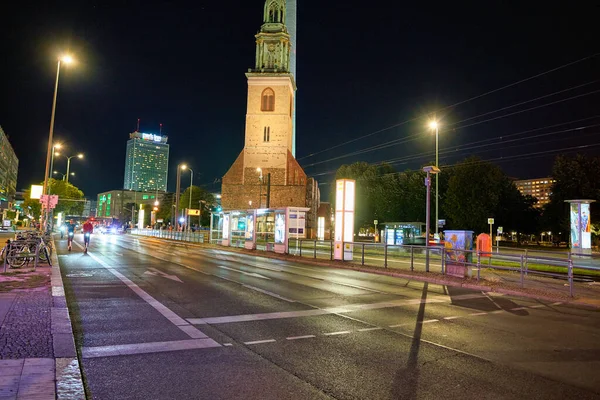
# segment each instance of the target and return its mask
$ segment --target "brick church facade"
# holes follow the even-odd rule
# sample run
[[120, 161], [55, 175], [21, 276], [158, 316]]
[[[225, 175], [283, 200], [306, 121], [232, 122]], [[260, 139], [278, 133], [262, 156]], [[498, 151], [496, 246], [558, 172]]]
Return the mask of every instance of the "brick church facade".
[[310, 207], [307, 217], [307, 228], [312, 234], [316, 229], [316, 221], [320, 198], [318, 183], [313, 179], [308, 177], [294, 157], [295, 145], [295, 101], [296, 85], [291, 57], [293, 53], [292, 45], [293, 41], [286, 26], [286, 16], [291, 13], [285, 0], [267, 0], [265, 4], [263, 24], [260, 31], [256, 36], [256, 66], [247, 72], [248, 92], [244, 148], [222, 180], [222, 207], [226, 210], [238, 209], [296, 207]]

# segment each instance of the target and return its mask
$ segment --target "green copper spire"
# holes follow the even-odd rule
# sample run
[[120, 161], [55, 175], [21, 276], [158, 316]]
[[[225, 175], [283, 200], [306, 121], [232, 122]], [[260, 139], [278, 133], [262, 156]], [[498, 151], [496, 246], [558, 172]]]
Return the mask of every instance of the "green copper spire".
[[291, 40], [285, 24], [287, 11], [285, 0], [268, 0], [265, 2], [263, 23], [259, 32], [256, 36], [256, 62], [254, 72], [281, 73], [290, 73]]

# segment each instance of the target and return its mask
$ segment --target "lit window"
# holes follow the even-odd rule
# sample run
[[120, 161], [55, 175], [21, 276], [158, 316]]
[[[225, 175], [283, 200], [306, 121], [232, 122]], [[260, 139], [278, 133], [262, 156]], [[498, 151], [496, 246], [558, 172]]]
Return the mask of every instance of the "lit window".
[[261, 100], [261, 111], [274, 111], [274, 105], [275, 95], [274, 91], [270, 88], [266, 88], [262, 93]]
[[263, 141], [265, 142], [269, 142], [270, 140], [270, 127], [264, 127], [263, 137]]

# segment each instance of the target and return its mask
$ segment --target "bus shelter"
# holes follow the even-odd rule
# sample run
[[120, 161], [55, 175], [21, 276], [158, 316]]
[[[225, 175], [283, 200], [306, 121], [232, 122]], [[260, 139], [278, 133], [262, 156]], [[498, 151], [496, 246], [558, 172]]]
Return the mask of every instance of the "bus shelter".
[[424, 245], [425, 224], [420, 222], [389, 222], [380, 225], [382, 242], [388, 245]]

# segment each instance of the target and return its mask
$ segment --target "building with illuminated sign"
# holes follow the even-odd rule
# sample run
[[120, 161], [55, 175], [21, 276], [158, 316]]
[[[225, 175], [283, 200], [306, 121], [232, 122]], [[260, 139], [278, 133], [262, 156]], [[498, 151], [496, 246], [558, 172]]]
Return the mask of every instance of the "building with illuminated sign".
[[166, 191], [167, 187], [169, 152], [169, 146], [167, 142], [168, 137], [166, 136], [137, 132], [130, 133], [130, 139], [127, 143], [127, 148], [125, 168], [124, 189], [138, 191]]
[[18, 168], [18, 160], [14, 151], [9, 141], [7, 136], [0, 126], [0, 200], [5, 201], [12, 202], [16, 191], [16, 187]]
[[523, 180], [518, 180], [514, 182], [515, 185], [520, 192], [524, 195], [529, 195], [537, 199], [537, 204], [536, 202], [535, 207], [540, 208], [544, 206], [550, 202], [550, 196], [552, 193], [552, 186], [556, 181], [550, 177], [533, 179]]
[[171, 202], [166, 200], [170, 199], [170, 193], [150, 191], [111, 190], [113, 191], [104, 192], [97, 195], [96, 208], [95, 216], [98, 218], [114, 218], [124, 221], [130, 219], [132, 206], [137, 209], [140, 204], [149, 205], [154, 205], [157, 200], [159, 203], [159, 208], [166, 204], [170, 206]]
[[306, 215], [307, 227], [314, 230], [316, 236], [317, 222], [317, 212], [320, 200], [318, 184], [314, 179], [308, 177], [295, 158], [295, 97], [296, 93], [295, 70], [295, 31], [296, 1], [268, 0], [265, 5], [263, 23], [259, 32], [255, 37], [256, 49], [256, 65], [246, 73], [248, 85], [247, 107], [244, 148], [222, 180], [222, 206], [224, 210], [258, 208], [307, 207], [311, 210]]

